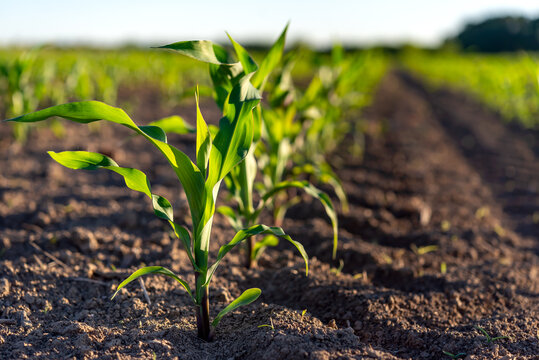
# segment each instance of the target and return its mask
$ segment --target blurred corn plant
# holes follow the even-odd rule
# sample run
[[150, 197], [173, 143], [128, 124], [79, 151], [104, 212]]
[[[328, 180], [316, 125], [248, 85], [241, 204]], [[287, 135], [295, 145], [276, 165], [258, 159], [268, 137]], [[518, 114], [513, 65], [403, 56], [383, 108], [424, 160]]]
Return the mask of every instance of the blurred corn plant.
[[[159, 92], [162, 100], [166, 106], [171, 106], [187, 96], [194, 95], [193, 87], [197, 81], [204, 85], [208, 84], [203, 70], [189, 62], [179, 61], [177, 57], [169, 54], [137, 49], [130, 49], [125, 51], [109, 50], [105, 51], [92, 49], [59, 49], [43, 47], [27, 50], [14, 48], [0, 49], [0, 115], [5, 118], [17, 116], [34, 110], [38, 108], [68, 101], [75, 101], [96, 99], [111, 104], [117, 104], [120, 87], [124, 84], [130, 92], [149, 84]], [[28, 135], [28, 125], [18, 123], [13, 125], [14, 137], [23, 143]], [[52, 121], [49, 125], [58, 137], [63, 134], [63, 128], [59, 121]], [[129, 98], [121, 103], [130, 108]]]
[[401, 55], [400, 60], [405, 67], [424, 77], [431, 88], [437, 88], [448, 85], [457, 89], [472, 94], [492, 109], [500, 113], [506, 121], [516, 121], [528, 128], [538, 127], [539, 121], [539, 61], [536, 54], [523, 53], [502, 55], [470, 54], [455, 53], [450, 51], [442, 51], [438, 53], [428, 53], [415, 49], [410, 49]]
[[[0, 60], [0, 91], [3, 95], [2, 97], [3, 101], [4, 117], [12, 117], [20, 115], [27, 112], [34, 111], [45, 97], [47, 93], [47, 85], [54, 76], [55, 68], [51, 62], [41, 62], [40, 71], [36, 71], [38, 67], [39, 59], [37, 55], [37, 50], [21, 52], [17, 56], [10, 58], [4, 58]], [[21, 142], [25, 142], [28, 135], [29, 128], [27, 124], [18, 123], [13, 125], [13, 131], [14, 137]], [[54, 93], [56, 98], [62, 98], [62, 92], [58, 88]]]

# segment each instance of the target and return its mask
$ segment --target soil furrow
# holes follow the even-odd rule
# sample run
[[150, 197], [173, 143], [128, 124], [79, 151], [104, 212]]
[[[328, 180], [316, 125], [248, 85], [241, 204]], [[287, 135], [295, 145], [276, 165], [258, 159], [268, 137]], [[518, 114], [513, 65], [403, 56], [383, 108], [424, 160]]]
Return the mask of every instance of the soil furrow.
[[[338, 259], [331, 259], [332, 230], [319, 203], [308, 199], [292, 208], [282, 227], [304, 246], [311, 257], [309, 277], [304, 277], [301, 258], [286, 243], [265, 252], [257, 269], [244, 270], [241, 251], [231, 252], [217, 272], [210, 295], [213, 315], [249, 286], [262, 288], [261, 300], [224, 318], [212, 344], [197, 340], [194, 311], [187, 294], [166, 278], [148, 277], [145, 284], [153, 305], [147, 304], [140, 286], [131, 285], [111, 302], [111, 292], [125, 274], [144, 264], [164, 265], [193, 283], [186, 254], [161, 220], [155, 219], [145, 198], [122, 188], [122, 180], [106, 172], [88, 173], [68, 170], [54, 164], [44, 154], [46, 150], [78, 149], [109, 152], [123, 166], [138, 166], [149, 174], [155, 191], [171, 200], [178, 220], [189, 224], [185, 196], [175, 187], [175, 178], [157, 152], [137, 137], [122, 148], [111, 147], [111, 139], [125, 139], [125, 131], [104, 125], [96, 133], [73, 123], [66, 126], [67, 138], [58, 141], [47, 128], [33, 132], [26, 147], [11, 142], [7, 127], [0, 127], [0, 200], [0, 320], [0, 355], [2, 359], [44, 358], [133, 359], [146, 358], [241, 359], [443, 359], [443, 351], [468, 353], [470, 359], [514, 358], [535, 359], [539, 351], [539, 257], [535, 217], [529, 213], [537, 211], [537, 155], [528, 134], [525, 140], [473, 100], [452, 92], [427, 93], [418, 80], [394, 71], [383, 80], [364, 120], [368, 126], [364, 159], [352, 158], [347, 140], [335, 155], [345, 164], [337, 171], [350, 198], [350, 213], [339, 215], [341, 226]], [[134, 113], [148, 122], [154, 113], [165, 116], [183, 109], [165, 109], [154, 96], [143, 91], [133, 95], [140, 99]], [[223, 217], [217, 215], [211, 254], [234, 235]], [[475, 326], [485, 328], [492, 336], [507, 335], [511, 338], [488, 344]], [[192, 146], [193, 138], [170, 137], [182, 148]]]

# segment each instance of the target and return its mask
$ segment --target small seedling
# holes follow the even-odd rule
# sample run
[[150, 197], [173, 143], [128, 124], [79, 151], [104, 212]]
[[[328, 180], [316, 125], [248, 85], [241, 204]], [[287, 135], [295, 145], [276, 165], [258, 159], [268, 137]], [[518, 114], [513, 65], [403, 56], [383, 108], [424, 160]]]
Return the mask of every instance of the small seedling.
[[341, 273], [344, 266], [344, 262], [341, 258], [339, 261], [339, 267], [337, 268], [331, 268], [331, 270], [329, 270], [337, 276], [339, 276]]
[[442, 274], [446, 274], [447, 272], [447, 266], [446, 262], [442, 262], [440, 266], [440, 270]]
[[424, 255], [431, 252], [438, 250], [438, 246], [436, 245], [428, 245], [426, 246], [418, 247], [414, 244], [413, 243], [410, 247], [415, 254], [419, 256]]
[[466, 357], [466, 353], [461, 352], [456, 354], [454, 354], [450, 352], [446, 351], [442, 351], [444, 354], [452, 358], [453, 359], [458, 359]]
[[275, 330], [275, 328], [271, 317], [270, 319], [270, 324], [263, 324], [258, 326], [258, 328], [266, 327], [270, 327], [273, 330]]
[[42, 310], [40, 310], [43, 314], [47, 314], [48, 312], [52, 310], [52, 306], [47, 302]]
[[451, 223], [447, 220], [443, 220], [441, 223], [440, 227], [443, 232], [445, 232], [449, 231], [451, 227]]
[[307, 311], [307, 309], [304, 309], [303, 311], [302, 309], [301, 318], [300, 320], [303, 321], [303, 319]]
[[384, 253], [382, 253], [381, 256], [384, 262], [389, 265], [392, 264], [393, 260], [390, 256]]
[[485, 329], [481, 327], [477, 326], [475, 328], [484, 334], [486, 338], [488, 344], [490, 344], [494, 342], [495, 341], [505, 339], [509, 339], [509, 336], [505, 336], [491, 337]]
[[353, 275], [353, 279], [363, 279], [365, 282], [368, 281], [367, 272], [365, 270], [361, 273], [355, 273], [357, 274]]
[[490, 214], [490, 210], [489, 207], [485, 206], [478, 208], [475, 213], [476, 220], [477, 219], [481, 219]]
[[500, 225], [498, 224], [494, 226], [494, 230], [496, 234], [500, 237], [502, 237], [506, 236], [506, 230]]

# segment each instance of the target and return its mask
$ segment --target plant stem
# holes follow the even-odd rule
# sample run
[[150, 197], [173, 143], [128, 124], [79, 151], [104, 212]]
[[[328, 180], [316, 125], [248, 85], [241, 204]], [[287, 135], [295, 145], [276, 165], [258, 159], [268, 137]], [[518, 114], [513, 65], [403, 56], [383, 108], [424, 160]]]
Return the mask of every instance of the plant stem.
[[[209, 308], [209, 290], [208, 286], [204, 286], [203, 292], [201, 300], [199, 305], [197, 305], [196, 315], [197, 321], [198, 337], [206, 341], [212, 341], [214, 336], [213, 332], [210, 325]], [[199, 273], [194, 274], [197, 282]]]
[[254, 257], [253, 256], [253, 252], [255, 244], [256, 241], [255, 236], [253, 236], [247, 239], [247, 247], [246, 251], [245, 264], [246, 268], [250, 269], [256, 267], [256, 261]]

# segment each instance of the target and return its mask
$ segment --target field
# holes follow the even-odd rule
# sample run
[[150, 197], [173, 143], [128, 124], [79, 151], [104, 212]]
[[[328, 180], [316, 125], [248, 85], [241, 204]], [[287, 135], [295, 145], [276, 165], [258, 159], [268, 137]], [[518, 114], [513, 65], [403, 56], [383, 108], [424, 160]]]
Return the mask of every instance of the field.
[[[209, 294], [212, 318], [248, 287], [263, 290], [258, 300], [223, 317], [211, 342], [199, 339], [195, 312], [189, 294], [173, 280], [153, 275], [128, 285], [114, 299], [110, 299], [120, 282], [141, 266], [163, 265], [191, 284], [196, 283], [189, 256], [166, 222], [153, 216], [147, 196], [127, 189], [120, 175], [101, 170], [95, 172], [70, 170], [51, 160], [46, 151], [82, 150], [101, 153], [126, 166], [135, 166], [151, 178], [152, 190], [175, 204], [175, 221], [191, 230], [190, 202], [164, 157], [142, 136], [134, 137], [126, 128], [106, 122], [84, 125], [62, 120], [61, 127], [24, 124], [23, 137], [8, 122], [0, 125], [0, 358], [5, 359], [153, 359], [538, 359], [539, 347], [539, 141], [537, 119], [539, 92], [532, 96], [538, 79], [526, 80], [526, 101], [515, 101], [519, 108], [499, 107], [512, 99], [500, 94], [497, 103], [479, 95], [486, 92], [472, 81], [457, 83], [442, 78], [434, 56], [412, 54], [393, 60], [380, 53], [346, 53], [336, 46], [331, 55], [300, 51], [293, 71], [270, 77], [261, 103], [269, 109], [265, 117], [285, 118], [293, 112], [275, 84], [289, 75], [297, 83], [295, 119], [310, 119], [289, 144], [307, 144], [306, 158], [298, 147], [285, 163], [283, 173], [295, 174], [294, 180], [309, 181], [329, 195], [337, 213], [339, 231], [336, 257], [332, 256], [334, 231], [325, 203], [297, 188], [284, 191], [292, 200], [279, 226], [303, 246], [310, 259], [308, 276], [300, 253], [285, 240], [264, 250], [255, 265], [245, 269], [245, 247], [230, 251], [215, 274]], [[140, 125], [177, 114], [190, 124], [198, 124], [193, 85], [200, 84], [200, 108], [206, 122], [216, 126], [223, 113], [211, 98], [212, 90], [206, 67], [172, 53], [165, 53], [148, 69], [139, 65], [145, 56], [119, 62], [129, 76], [111, 76], [111, 92], [65, 90], [61, 96], [30, 97], [37, 104], [14, 110], [5, 84], [0, 95], [0, 114], [7, 118], [70, 100], [98, 99], [122, 107]], [[215, 212], [209, 255], [212, 260], [237, 231], [222, 212]], [[168, 133], [168, 142], [198, 161], [199, 140], [193, 132], [184, 135]], [[262, 137], [263, 150], [253, 153], [259, 163], [279, 135], [277, 119]], [[225, 183], [216, 204], [240, 208], [231, 201], [232, 189]], [[260, 215], [261, 223], [271, 225], [280, 218], [271, 206]], [[260, 184], [272, 177], [263, 171], [273, 167], [271, 158], [256, 176]], [[112, 61], [88, 58], [89, 69], [102, 68]], [[71, 59], [61, 52], [51, 52], [51, 65]], [[329, 166], [336, 176], [304, 169]], [[304, 124], [298, 121], [285, 124], [282, 132]], [[150, 75], [158, 67], [166, 80]], [[309, 117], [315, 107], [325, 115]], [[348, 210], [339, 194], [340, 188], [346, 195]], [[104, 52], [98, 59], [119, 56]], [[276, 146], [290, 140], [283, 135]], [[263, 54], [253, 56], [260, 65]], [[182, 83], [175, 89], [173, 78]]]

